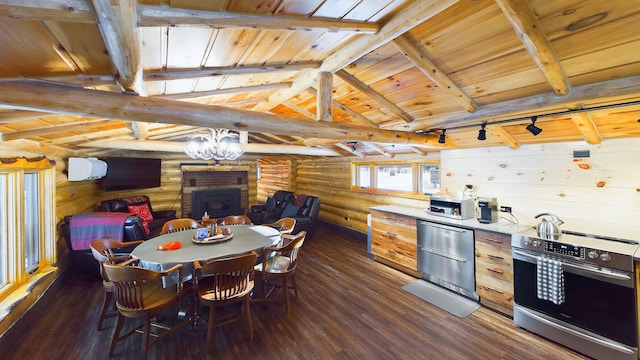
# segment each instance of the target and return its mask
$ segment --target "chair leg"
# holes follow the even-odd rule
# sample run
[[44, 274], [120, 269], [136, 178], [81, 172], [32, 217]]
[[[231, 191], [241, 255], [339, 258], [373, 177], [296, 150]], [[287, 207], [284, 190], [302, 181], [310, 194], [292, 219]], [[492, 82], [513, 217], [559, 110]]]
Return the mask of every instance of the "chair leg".
[[250, 338], [253, 339], [254, 337], [254, 331], [252, 319], [251, 314], [250, 301], [250, 297], [248, 294], [245, 298], [244, 310], [247, 318], [248, 326], [249, 326]]
[[285, 295], [286, 305], [286, 309], [288, 315], [290, 312], [290, 299], [288, 287], [288, 277], [285, 277], [283, 280], [282, 290], [284, 291]]
[[143, 327], [143, 332], [142, 337], [143, 337], [141, 346], [141, 350], [140, 359], [142, 360], [146, 360], [147, 356], [147, 352], [149, 347], [149, 340], [151, 328], [151, 324], [152, 318], [150, 317], [145, 317]]
[[215, 332], [215, 308], [216, 307], [211, 304], [210, 306], [208, 322], [207, 337], [206, 344], [207, 352], [212, 354], [214, 347], [215, 335], [214, 330]]
[[111, 342], [109, 346], [109, 357], [113, 356], [114, 351], [116, 343], [120, 340], [120, 333], [122, 328], [124, 324], [124, 320], [125, 320], [124, 316], [119, 313], [118, 312], [116, 327], [115, 327]]
[[102, 330], [103, 323], [104, 321], [108, 316], [107, 314], [112, 303], [113, 296], [113, 292], [109, 291], [105, 291], [104, 301], [98, 322], [98, 326], [97, 324], [98, 331]]
[[293, 290], [294, 288], [294, 293], [297, 299], [298, 296], [298, 294], [297, 285], [295, 279], [295, 273], [291, 275], [291, 281]]

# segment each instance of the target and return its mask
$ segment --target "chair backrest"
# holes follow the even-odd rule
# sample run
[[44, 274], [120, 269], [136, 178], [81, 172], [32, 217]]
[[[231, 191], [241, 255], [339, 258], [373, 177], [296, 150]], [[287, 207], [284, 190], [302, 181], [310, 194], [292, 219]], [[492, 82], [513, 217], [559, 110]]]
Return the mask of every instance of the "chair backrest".
[[102, 238], [94, 241], [89, 245], [93, 256], [100, 264], [100, 270], [103, 280], [110, 281], [106, 275], [102, 263], [109, 263], [114, 264], [125, 260], [131, 257], [124, 255], [117, 256], [113, 250], [139, 244], [145, 242], [141, 240], [128, 242], [120, 242], [116, 240], [108, 238]]
[[244, 215], [231, 215], [233, 216], [228, 216], [223, 218], [219, 221], [219, 225], [252, 225], [252, 221], [251, 220], [248, 216]]
[[233, 297], [246, 291], [249, 286], [254, 274], [254, 268], [258, 255], [255, 251], [247, 254], [210, 260], [206, 262], [198, 261], [194, 262], [195, 272], [195, 285], [197, 289], [200, 286], [202, 278], [206, 278], [206, 288], [213, 290], [206, 293], [209, 301], [222, 301]]
[[306, 231], [301, 231], [294, 235], [283, 235], [283, 241], [290, 241], [282, 246], [279, 251], [282, 256], [287, 256], [290, 260], [290, 264], [288, 270], [290, 272], [296, 269], [297, 263], [298, 254], [299, 250], [302, 246], [306, 237], [307, 233]]
[[189, 218], [180, 218], [178, 219], [173, 219], [166, 222], [164, 224], [161, 231], [161, 234], [164, 234], [187, 230], [202, 227], [196, 220]]
[[[179, 294], [182, 289], [182, 265], [177, 265], [178, 271], [178, 284], [176, 292], [168, 291], [163, 291], [163, 284], [162, 279], [169, 271], [159, 272], [148, 269], [135, 266], [125, 266], [114, 264], [102, 263], [107, 276], [114, 285], [114, 296], [119, 308], [129, 311], [144, 311], [155, 305], [160, 301], [172, 298]], [[148, 299], [152, 299], [150, 305], [144, 302]], [[158, 293], [163, 295], [161, 299], [158, 298]]]
[[279, 230], [281, 234], [290, 234], [293, 230], [296, 224], [296, 220], [293, 218], [286, 217], [278, 220], [270, 224], [265, 224], [265, 226], [268, 226], [273, 227]]

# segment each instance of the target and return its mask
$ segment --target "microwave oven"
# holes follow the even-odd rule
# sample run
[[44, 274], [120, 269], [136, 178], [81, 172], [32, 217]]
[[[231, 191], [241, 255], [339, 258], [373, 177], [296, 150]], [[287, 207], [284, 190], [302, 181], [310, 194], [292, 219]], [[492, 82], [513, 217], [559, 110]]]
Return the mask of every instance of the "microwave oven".
[[430, 214], [438, 216], [442, 216], [461, 220], [470, 219], [475, 217], [475, 204], [473, 199], [460, 199], [448, 197], [432, 197], [430, 199], [429, 209], [426, 211]]

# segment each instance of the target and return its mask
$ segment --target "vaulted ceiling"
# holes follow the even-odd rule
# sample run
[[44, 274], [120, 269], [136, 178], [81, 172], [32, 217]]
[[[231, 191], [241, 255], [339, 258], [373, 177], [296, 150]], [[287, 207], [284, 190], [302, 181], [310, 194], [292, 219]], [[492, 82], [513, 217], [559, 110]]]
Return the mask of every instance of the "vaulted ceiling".
[[[421, 155], [444, 148], [465, 148], [504, 145], [516, 148], [522, 144], [583, 140], [593, 145], [611, 138], [640, 136], [640, 3], [636, 0], [430, 0], [208, 0], [0, 0], [0, 129], [3, 147], [76, 156], [105, 156], [135, 151], [180, 154], [182, 145], [202, 127], [227, 128], [247, 134], [246, 155], [283, 154], [290, 156], [395, 156], [403, 154]], [[534, 115], [542, 131], [537, 137], [525, 129]], [[486, 129], [486, 141], [477, 140], [480, 129]], [[443, 131], [447, 134], [445, 144], [437, 142]]]

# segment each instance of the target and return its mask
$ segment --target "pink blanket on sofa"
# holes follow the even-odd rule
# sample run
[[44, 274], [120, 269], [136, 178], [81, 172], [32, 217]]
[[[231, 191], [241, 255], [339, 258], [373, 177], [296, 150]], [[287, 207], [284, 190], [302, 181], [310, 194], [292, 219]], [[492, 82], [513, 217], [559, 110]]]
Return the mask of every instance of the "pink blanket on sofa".
[[89, 249], [91, 242], [103, 238], [110, 238], [122, 242], [124, 235], [124, 224], [127, 217], [131, 215], [127, 213], [109, 212], [95, 212], [91, 213], [80, 214], [72, 216], [70, 220], [70, 241], [73, 250], [82, 250]]

